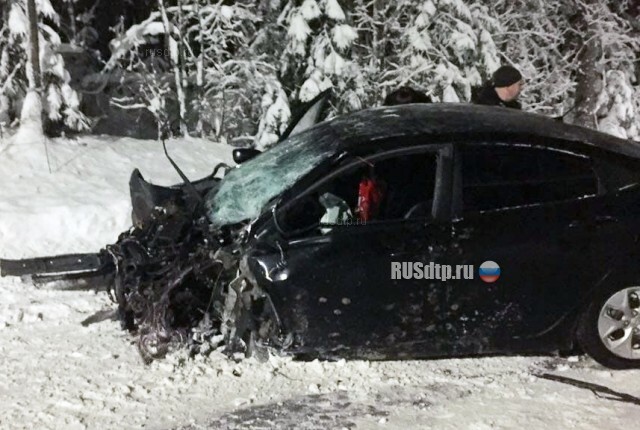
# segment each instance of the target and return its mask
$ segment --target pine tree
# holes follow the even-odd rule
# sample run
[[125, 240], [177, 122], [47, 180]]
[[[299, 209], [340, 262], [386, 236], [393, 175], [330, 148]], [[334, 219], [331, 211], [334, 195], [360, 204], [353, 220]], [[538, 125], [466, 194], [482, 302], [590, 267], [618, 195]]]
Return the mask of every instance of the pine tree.
[[607, 0], [576, 0], [576, 12], [574, 19], [581, 33], [574, 38], [585, 47], [579, 51], [576, 75], [576, 90], [575, 97], [576, 113], [573, 121], [577, 124], [601, 129], [624, 138], [638, 136], [638, 126], [640, 122], [637, 118], [633, 97], [638, 89], [633, 87], [630, 77], [635, 71], [634, 54], [640, 51], [640, 39], [626, 20], [620, 17], [620, 3]]
[[291, 117], [290, 99], [287, 91], [288, 81], [281, 79], [281, 69], [278, 65], [280, 57], [286, 46], [285, 30], [281, 22], [283, 18], [282, 13], [284, 7], [279, 0], [261, 0], [257, 8], [257, 12], [262, 19], [255, 36], [247, 48], [247, 55], [261, 58], [265, 64], [269, 64], [273, 66], [270, 76], [260, 101], [260, 108], [258, 130], [254, 140], [254, 146], [261, 151], [275, 144], [286, 129]]
[[407, 1], [369, 0], [355, 0], [354, 5], [353, 15], [354, 26], [358, 33], [358, 39], [352, 48], [353, 56], [359, 64], [365, 92], [362, 105], [367, 106], [374, 106], [380, 104], [387, 93], [396, 89], [397, 83], [388, 79], [390, 70], [394, 69], [399, 63], [398, 53], [403, 50], [403, 42], [404, 26], [402, 13], [406, 6]]
[[389, 74], [396, 87], [406, 85], [424, 89], [434, 101], [455, 102], [470, 100], [472, 87], [480, 85], [483, 79], [499, 66], [500, 60], [492, 35], [500, 30], [500, 24], [491, 15], [487, 7], [476, 3], [468, 5], [461, 0], [424, 0], [422, 1], [407, 1], [402, 4], [400, 21], [408, 23], [404, 30], [403, 48], [399, 55], [398, 63]]
[[572, 27], [570, 20], [570, 9], [566, 1], [520, 0], [486, 0], [485, 3], [492, 8], [502, 26], [503, 31], [497, 33], [494, 38], [501, 54], [509, 62], [517, 66], [523, 75], [526, 83], [525, 90], [520, 98], [524, 103], [527, 110], [555, 116], [561, 115], [571, 108], [567, 95], [573, 92], [575, 84], [571, 76], [575, 67], [575, 55], [566, 49]]
[[[114, 53], [106, 68], [123, 70], [122, 80], [133, 88], [126, 103], [135, 107], [144, 106], [157, 113], [163, 109], [184, 118], [188, 130], [203, 135], [213, 133], [218, 138], [244, 138], [255, 135], [255, 143], [262, 149], [276, 142], [299, 104], [309, 100], [326, 88], [332, 88], [335, 96], [330, 116], [379, 104], [387, 93], [405, 84], [427, 92], [434, 101], [465, 102], [470, 99], [472, 88], [484, 83], [501, 64], [513, 64], [523, 73], [526, 85], [521, 98], [527, 110], [553, 115], [569, 113], [575, 117], [591, 118], [602, 127], [624, 129], [627, 136], [637, 135], [638, 80], [637, 75], [638, 29], [631, 35], [637, 18], [628, 11], [633, 10], [630, 0], [273, 0], [248, 1], [181, 0], [165, 7], [167, 26], [159, 7], [152, 11], [148, 19], [133, 26], [113, 41]], [[167, 58], [146, 58], [143, 49], [153, 39], [170, 41], [172, 69]], [[594, 85], [587, 85], [583, 73], [587, 73]], [[592, 56], [587, 40], [597, 48]], [[135, 90], [141, 84], [149, 86], [148, 90]], [[181, 108], [179, 91], [183, 91], [184, 104]], [[615, 118], [620, 119], [616, 127], [610, 126]]]
[[338, 105], [334, 107], [334, 112], [343, 112], [363, 108], [361, 97], [365, 95], [358, 63], [353, 61], [351, 52], [358, 35], [356, 29], [351, 25], [348, 14], [338, 0], [304, 0], [300, 6], [295, 6], [293, 1], [285, 7], [282, 16], [282, 22], [287, 28], [287, 45], [281, 59], [282, 66], [281, 73], [283, 81], [294, 84], [288, 90], [301, 102], [307, 102], [324, 90], [333, 87], [335, 92], [340, 95]]
[[[233, 138], [255, 133], [257, 122], [270, 106], [262, 107], [263, 94], [271, 97], [278, 92], [277, 70], [255, 47], [254, 43], [260, 33], [256, 24], [259, 20], [254, 2], [240, 1], [227, 5], [220, 1], [213, 3], [207, 0], [184, 0], [175, 6], [167, 6], [161, 1], [147, 19], [130, 27], [112, 41], [113, 53], [104, 70], [122, 69], [122, 81], [127, 82], [130, 88], [129, 95], [112, 101], [120, 107], [137, 108], [143, 106], [152, 111], [159, 121], [165, 121], [173, 115], [169, 112], [160, 113], [158, 107], [172, 111], [172, 106], [177, 106], [177, 115], [184, 128], [202, 135], [213, 132], [217, 138]], [[141, 48], [153, 37], [162, 37], [167, 44], [166, 55], [146, 55], [150, 50]], [[171, 70], [172, 82], [167, 82], [167, 70]], [[167, 28], [173, 35], [167, 36]], [[270, 128], [263, 125], [262, 130]]]
[[[61, 122], [70, 129], [81, 130], [88, 128], [88, 121], [80, 111], [80, 103], [78, 95], [69, 85], [69, 76], [65, 69], [64, 60], [57, 50], [61, 42], [55, 27], [60, 21], [49, 0], [38, 0], [34, 2], [38, 15], [38, 60], [35, 68], [28, 60], [29, 53], [36, 54], [30, 50], [35, 45], [30, 40], [27, 0], [13, 0], [2, 4], [3, 15], [7, 17], [0, 32], [0, 77], [3, 81], [0, 85], [0, 117], [9, 122], [18, 117], [19, 106], [23, 105], [29, 88], [38, 89], [41, 98], [40, 105], [32, 96], [27, 101], [27, 105], [32, 107], [31, 114], [24, 116], [36, 121], [35, 110], [43, 111], [47, 120], [51, 122]], [[40, 74], [36, 69], [37, 65], [41, 67]], [[41, 79], [40, 84], [36, 79]]]
[[[636, 110], [633, 95], [636, 91], [633, 58], [637, 57], [639, 38], [632, 35], [632, 20], [623, 20], [623, 12], [626, 6], [625, 1], [620, 2], [601, 0], [497, 0], [488, 2], [505, 30], [495, 36], [499, 49], [505, 57], [517, 64], [525, 77], [526, 85], [523, 97], [526, 109], [554, 116], [566, 114], [566, 119], [581, 125], [611, 131], [620, 136], [633, 136], [637, 129]], [[619, 123], [613, 126], [614, 118], [619, 118]], [[599, 128], [600, 118], [604, 121]]]
[[203, 5], [198, 8], [197, 16], [189, 20], [194, 24], [189, 28], [187, 39], [191, 44], [187, 61], [195, 65], [196, 83], [201, 90], [197, 91], [202, 95], [194, 100], [193, 105], [197, 110], [211, 112], [213, 118], [216, 137], [226, 134], [237, 135], [248, 134], [250, 127], [245, 124], [247, 117], [256, 121], [262, 113], [261, 102], [263, 93], [272, 94], [274, 85], [277, 81], [275, 67], [265, 61], [264, 55], [251, 49], [258, 33], [257, 26], [258, 18], [256, 8], [253, 2], [237, 2], [232, 5]]

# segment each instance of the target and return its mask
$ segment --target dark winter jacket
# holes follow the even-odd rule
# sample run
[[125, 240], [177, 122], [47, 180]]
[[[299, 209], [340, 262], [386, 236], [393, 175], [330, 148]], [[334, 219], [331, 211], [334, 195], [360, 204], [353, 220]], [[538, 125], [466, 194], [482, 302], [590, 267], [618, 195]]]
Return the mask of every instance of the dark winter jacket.
[[517, 109], [521, 109], [520, 103], [516, 100], [509, 101], [507, 102], [500, 99], [493, 86], [489, 84], [477, 90], [476, 95], [471, 99], [474, 104], [499, 106]]

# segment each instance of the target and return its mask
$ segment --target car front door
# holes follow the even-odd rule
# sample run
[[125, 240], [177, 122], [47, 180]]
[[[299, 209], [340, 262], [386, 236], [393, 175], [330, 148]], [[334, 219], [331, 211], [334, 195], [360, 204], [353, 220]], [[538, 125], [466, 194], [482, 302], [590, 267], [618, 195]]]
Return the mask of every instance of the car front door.
[[[304, 233], [277, 240], [282, 252], [256, 256], [265, 275], [262, 280], [277, 311], [284, 331], [294, 335], [294, 350], [330, 356], [334, 354], [375, 357], [408, 356], [431, 356], [446, 353], [444, 346], [436, 341], [443, 297], [433, 281], [415, 278], [412, 273], [409, 279], [393, 279], [392, 263], [437, 261], [445, 252], [449, 239], [448, 208], [450, 204], [452, 146], [427, 145], [422, 147], [394, 150], [363, 159], [355, 164], [341, 168], [302, 193], [296, 200], [277, 211], [286, 234], [287, 218], [295, 214], [293, 223], [299, 227], [310, 222], [300, 220], [307, 214], [317, 214], [310, 203], [329, 193], [351, 215], [328, 222], [326, 216], [332, 207], [322, 216], [323, 224]], [[358, 203], [358, 186], [373, 174], [385, 193], [377, 215], [367, 222], [359, 219], [354, 208]]]

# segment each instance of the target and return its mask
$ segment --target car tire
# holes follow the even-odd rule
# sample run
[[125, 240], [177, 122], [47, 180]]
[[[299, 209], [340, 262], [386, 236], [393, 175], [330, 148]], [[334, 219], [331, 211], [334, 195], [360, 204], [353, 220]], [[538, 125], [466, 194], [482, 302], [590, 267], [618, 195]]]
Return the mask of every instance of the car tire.
[[609, 368], [618, 369], [640, 368], [640, 286], [604, 290], [595, 295], [591, 301], [580, 314], [577, 322], [576, 339], [581, 348], [597, 362]]

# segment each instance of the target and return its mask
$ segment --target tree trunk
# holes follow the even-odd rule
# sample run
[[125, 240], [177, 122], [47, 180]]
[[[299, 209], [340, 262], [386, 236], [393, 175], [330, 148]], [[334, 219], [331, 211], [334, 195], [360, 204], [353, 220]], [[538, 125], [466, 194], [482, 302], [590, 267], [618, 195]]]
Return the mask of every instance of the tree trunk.
[[593, 16], [589, 16], [589, 10], [593, 11], [601, 0], [583, 0], [585, 5], [577, 16], [577, 29], [581, 30], [583, 44], [578, 57], [578, 68], [576, 82], [575, 109], [574, 123], [580, 126], [597, 129], [597, 123], [596, 112], [598, 108], [598, 100], [603, 88], [602, 71], [599, 62], [602, 55], [602, 45], [600, 33], [597, 22]]
[[198, 107], [200, 110], [198, 117], [198, 122], [196, 127], [196, 131], [201, 138], [205, 136], [203, 120], [204, 112], [203, 112], [205, 96], [204, 83], [204, 64], [205, 60], [204, 35], [205, 32], [203, 19], [200, 4], [200, 0], [196, 0], [196, 13], [198, 17], [198, 42], [200, 46], [200, 52], [198, 56], [197, 63], [196, 80], [198, 103]]
[[26, 48], [28, 58], [26, 70], [29, 88], [23, 102], [20, 121], [20, 128], [16, 136], [17, 141], [21, 142], [38, 140], [43, 138], [42, 112], [43, 112], [41, 95], [42, 91], [42, 83], [39, 53], [39, 37], [37, 13], [35, 0], [27, 0], [27, 9], [29, 24], [29, 42]]
[[[40, 68], [38, 18], [35, 0], [27, 0], [27, 10], [29, 25], [29, 40], [24, 44], [28, 59], [26, 66], [26, 73], [29, 87], [23, 101], [20, 119], [20, 126], [7, 153], [13, 162], [21, 165], [29, 169], [43, 170], [48, 166], [49, 173], [51, 171], [46, 144], [43, 131], [42, 80]], [[44, 144], [44, 151], [25, 150], [24, 145]]]
[[[186, 99], [184, 91], [181, 65], [180, 60], [181, 55], [180, 50], [181, 45], [180, 41], [175, 39], [172, 29], [163, 0], [158, 0], [159, 7], [161, 14], [166, 37], [169, 44], [170, 60], [172, 66], [175, 82], [179, 108], [179, 114], [180, 132], [182, 136], [187, 136], [186, 117]], [[178, 2], [178, 7], [181, 7], [181, 2]], [[177, 36], [180, 38], [181, 34]]]
[[601, 55], [601, 50], [600, 41], [596, 38], [592, 38], [584, 47], [579, 57], [579, 67], [577, 75], [577, 81], [575, 103], [575, 116], [574, 123], [581, 126], [591, 128], [597, 128], [596, 112], [598, 107], [598, 99], [603, 87], [602, 76], [599, 70], [598, 61]]
[[39, 54], [39, 43], [38, 20], [35, 0], [27, 0], [27, 8], [29, 24], [30, 49], [28, 50], [28, 54], [30, 66], [30, 71], [28, 71], [29, 89], [32, 90], [41, 91], [42, 84], [41, 77], [41, 72]]
[[70, 29], [70, 38], [72, 44], [78, 44], [77, 37], [77, 28], [75, 20], [76, 18], [75, 13], [74, 0], [67, 0], [67, 12], [69, 17]]

